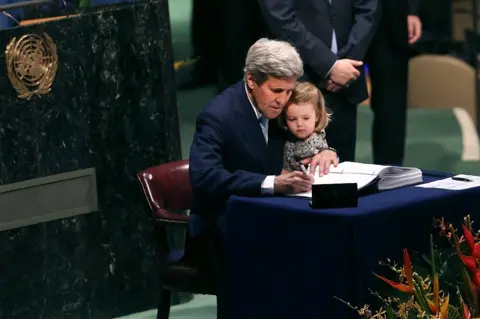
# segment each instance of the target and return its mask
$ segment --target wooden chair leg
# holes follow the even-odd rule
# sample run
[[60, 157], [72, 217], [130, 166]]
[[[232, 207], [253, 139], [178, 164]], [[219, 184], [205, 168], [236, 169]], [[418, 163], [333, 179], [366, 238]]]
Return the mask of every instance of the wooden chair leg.
[[157, 312], [157, 319], [169, 319], [170, 310], [171, 302], [171, 291], [166, 289], [162, 288], [160, 292], [160, 293]]

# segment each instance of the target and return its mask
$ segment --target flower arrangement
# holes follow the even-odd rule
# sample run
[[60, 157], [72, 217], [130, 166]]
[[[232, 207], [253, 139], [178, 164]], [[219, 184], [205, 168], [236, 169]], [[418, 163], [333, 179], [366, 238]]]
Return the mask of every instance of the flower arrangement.
[[382, 296], [377, 292], [371, 292], [379, 301], [381, 305], [378, 309], [372, 310], [368, 304], [360, 308], [346, 304], [353, 309], [363, 318], [387, 319], [400, 318], [406, 319], [413, 318], [446, 319], [469, 319], [480, 318], [480, 302], [478, 294], [480, 287], [480, 241], [477, 233], [473, 230], [470, 216], [466, 216], [461, 225], [461, 232], [442, 219], [435, 220], [434, 226], [439, 230], [438, 237], [447, 244], [445, 249], [434, 245], [434, 236], [430, 234], [430, 254], [421, 258], [428, 266], [426, 273], [422, 275], [412, 263], [410, 255], [407, 249], [403, 249], [403, 266], [389, 262], [379, 264], [389, 267], [399, 278], [395, 280], [376, 274], [375, 276], [398, 292], [401, 296]]

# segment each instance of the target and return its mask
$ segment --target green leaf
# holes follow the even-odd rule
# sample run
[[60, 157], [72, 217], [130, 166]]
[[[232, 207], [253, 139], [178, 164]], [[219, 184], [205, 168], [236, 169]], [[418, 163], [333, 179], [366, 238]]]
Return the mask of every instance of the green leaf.
[[471, 308], [476, 309], [476, 302], [475, 300], [473, 288], [470, 277], [466, 269], [464, 267], [462, 272], [461, 272], [464, 284], [466, 297], [467, 303], [470, 307]]
[[414, 275], [414, 288], [415, 286], [414, 292], [415, 298], [418, 304], [421, 308], [421, 309], [427, 313], [430, 313], [430, 309], [426, 300], [425, 292], [422, 287], [422, 280], [418, 275]]
[[432, 279], [433, 277], [433, 276], [436, 272], [435, 265], [434, 248], [433, 240], [433, 236], [434, 235], [430, 234], [430, 257], [432, 272]]
[[393, 311], [391, 307], [386, 307], [386, 313], [387, 319], [396, 319]]
[[455, 307], [451, 305], [449, 305], [447, 315], [447, 319], [462, 319], [462, 317], [458, 309]]

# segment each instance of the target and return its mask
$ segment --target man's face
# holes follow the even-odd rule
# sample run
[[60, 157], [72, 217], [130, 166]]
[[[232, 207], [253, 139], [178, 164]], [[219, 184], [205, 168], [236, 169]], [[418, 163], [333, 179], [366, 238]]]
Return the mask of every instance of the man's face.
[[259, 86], [253, 79], [250, 74], [247, 74], [247, 84], [249, 87], [254, 100], [259, 111], [268, 119], [275, 119], [280, 115], [285, 105], [289, 99], [295, 86], [297, 80], [297, 76], [278, 78], [269, 77], [266, 81]]

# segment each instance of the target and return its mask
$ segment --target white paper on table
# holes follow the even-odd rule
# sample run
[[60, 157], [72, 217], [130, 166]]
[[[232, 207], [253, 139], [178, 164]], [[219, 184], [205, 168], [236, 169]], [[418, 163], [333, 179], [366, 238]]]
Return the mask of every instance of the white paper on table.
[[414, 187], [431, 188], [443, 189], [452, 190], [462, 190], [476, 187], [480, 187], [480, 176], [468, 175], [461, 174], [454, 177], [465, 178], [471, 180], [470, 182], [466, 181], [461, 181], [453, 180], [452, 178], [448, 178], [439, 180], [424, 184], [417, 185]]
[[[358, 189], [361, 189], [373, 182], [377, 177], [379, 171], [386, 166], [348, 162], [343, 162], [337, 167], [331, 166], [328, 174], [320, 177], [318, 170], [315, 172], [313, 184], [333, 184], [356, 183]], [[287, 196], [300, 197], [305, 197], [312, 198], [312, 192], [309, 191], [304, 193], [291, 194]]]

